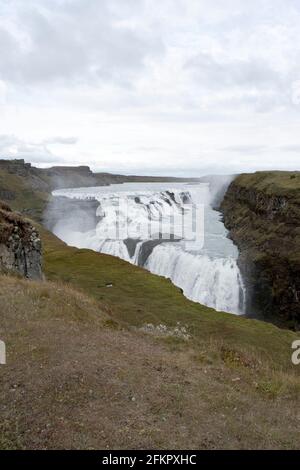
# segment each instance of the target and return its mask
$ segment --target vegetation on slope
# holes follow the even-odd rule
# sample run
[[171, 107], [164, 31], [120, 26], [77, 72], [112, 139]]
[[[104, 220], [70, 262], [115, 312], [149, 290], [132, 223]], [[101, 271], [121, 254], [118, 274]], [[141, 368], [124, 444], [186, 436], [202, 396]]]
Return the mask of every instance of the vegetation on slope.
[[[44, 252], [44, 270], [48, 281], [40, 283], [26, 281], [5, 276], [0, 277], [0, 338], [6, 342], [8, 364], [0, 367], [0, 448], [286, 448], [297, 448], [299, 441], [299, 397], [300, 385], [298, 369], [291, 362], [291, 344], [297, 335], [265, 323], [218, 312], [187, 300], [171, 282], [114, 257], [69, 247], [40, 226]], [[7, 175], [16, 192], [13, 206], [19, 210], [29, 208], [30, 199], [19, 197], [19, 192], [29, 188], [15, 175]], [[43, 208], [44, 194], [31, 189], [34, 209]], [[186, 334], [182, 336], [174, 333], [183, 328]]]
[[[0, 336], [7, 344], [7, 366], [0, 366], [0, 449], [38, 449], [145, 448], [297, 448], [299, 441], [299, 379], [292, 370], [283, 371], [279, 365], [275, 366], [277, 353], [283, 366], [285, 353], [293, 334], [262, 323], [236, 319], [227, 324], [228, 316], [224, 317], [223, 326], [213, 312], [196, 312], [205, 318], [197, 324], [201, 329], [197, 341], [174, 337], [170, 328], [163, 334], [146, 334], [142, 330], [113, 320], [119, 316], [103, 303], [62, 283], [44, 282], [40, 283], [2, 276], [0, 296], [1, 316]], [[185, 304], [174, 298], [179, 310], [183, 309], [180, 317], [190, 331], [189, 321], [193, 314]], [[248, 345], [254, 341], [254, 332], [266, 338], [263, 357], [260, 349], [252, 350]], [[240, 332], [244, 348], [237, 347], [228, 330]], [[166, 313], [161, 309], [155, 313], [158, 321], [161, 313], [170, 324]], [[251, 326], [248, 341], [242, 323]], [[165, 297], [169, 296], [173, 288], [165, 286]], [[110, 302], [117, 310], [116, 299]], [[124, 290], [119, 302], [125, 299]], [[194, 334], [196, 334], [196, 322], [194, 318]], [[214, 326], [216, 333], [211, 335]]]
[[6, 243], [13, 234], [14, 232], [14, 228], [18, 226], [19, 233], [25, 240], [29, 239], [30, 235], [30, 228], [31, 226], [29, 222], [17, 213], [12, 211], [9, 205], [0, 200], [0, 243]]
[[31, 181], [26, 179], [24, 176], [12, 173], [0, 167], [0, 199], [6, 201], [12, 209], [21, 212], [25, 215], [27, 215], [38, 221], [42, 221], [43, 213], [50, 197], [47, 191], [46, 191], [41, 188], [35, 189]]
[[124, 323], [135, 326], [141, 326], [147, 323], [151, 323], [157, 325], [162, 323], [171, 327], [179, 322], [187, 326], [195, 344], [201, 347], [204, 342], [213, 342], [230, 349], [245, 350], [247, 354], [256, 354], [260, 360], [267, 360], [274, 363], [274, 367], [290, 368], [291, 343], [296, 336], [291, 332], [283, 330], [266, 323], [248, 319], [223, 312], [217, 312], [212, 309], [190, 301], [183, 296], [180, 290], [167, 279], [154, 275], [143, 269], [111, 256], [94, 252], [70, 247], [48, 232], [42, 230], [42, 236], [44, 248], [44, 271], [48, 279], [56, 281], [63, 281], [79, 288], [108, 307], [113, 318]]
[[300, 200], [299, 188], [300, 184], [300, 171], [261, 171], [256, 173], [246, 174], [242, 174], [238, 176], [240, 184], [245, 187], [248, 188], [254, 187], [261, 191], [263, 191], [270, 195], [279, 196], [295, 194], [294, 195], [299, 202]]

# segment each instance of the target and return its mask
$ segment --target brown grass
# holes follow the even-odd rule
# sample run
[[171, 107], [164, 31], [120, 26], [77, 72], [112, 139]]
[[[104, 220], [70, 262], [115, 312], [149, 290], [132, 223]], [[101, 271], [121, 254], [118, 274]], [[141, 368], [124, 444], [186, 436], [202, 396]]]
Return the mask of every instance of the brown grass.
[[7, 343], [7, 366], [0, 366], [0, 448], [50, 449], [127, 448], [297, 448], [299, 444], [299, 379], [296, 373], [277, 371], [267, 362], [261, 363], [255, 355], [239, 348], [230, 348], [224, 343], [203, 339], [200, 349], [190, 341], [176, 341], [141, 332], [111, 318], [109, 309], [97, 301], [67, 286], [53, 283], [38, 283], [2, 276], [0, 280], [0, 338]]
[[0, 243], [6, 243], [10, 237], [13, 233], [16, 226], [18, 229], [18, 235], [22, 237], [24, 241], [29, 238], [30, 234], [31, 223], [20, 214], [16, 212], [11, 211], [10, 207], [4, 202], [0, 201]]
[[4, 202], [0, 200], [0, 210], [8, 212], [11, 212], [11, 209], [9, 205]]

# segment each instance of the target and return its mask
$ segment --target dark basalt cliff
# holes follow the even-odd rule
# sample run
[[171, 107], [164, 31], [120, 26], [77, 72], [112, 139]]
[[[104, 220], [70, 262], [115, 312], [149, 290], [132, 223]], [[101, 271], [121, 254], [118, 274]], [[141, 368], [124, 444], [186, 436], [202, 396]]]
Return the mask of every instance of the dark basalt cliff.
[[230, 232], [230, 236], [239, 248], [240, 252], [239, 262], [244, 278], [247, 290], [247, 311], [250, 316], [256, 316], [293, 329], [300, 329], [300, 172], [259, 172], [254, 174], [244, 174], [237, 177], [230, 185], [221, 204], [225, 224]]
[[43, 278], [41, 264], [41, 241], [35, 228], [27, 221], [17, 213], [13, 212], [6, 204], [0, 201], [0, 272], [8, 273], [10, 272], [17, 273], [27, 278], [37, 280]]

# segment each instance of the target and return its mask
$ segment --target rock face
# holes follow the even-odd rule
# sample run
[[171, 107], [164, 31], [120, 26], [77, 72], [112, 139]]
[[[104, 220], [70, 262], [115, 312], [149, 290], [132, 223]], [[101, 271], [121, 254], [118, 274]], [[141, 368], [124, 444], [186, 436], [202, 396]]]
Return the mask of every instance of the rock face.
[[295, 329], [300, 329], [300, 172], [259, 172], [254, 174], [246, 174], [238, 176], [229, 186], [221, 206], [224, 218], [225, 226], [229, 229], [231, 238], [238, 246], [240, 251], [239, 264], [243, 274], [247, 292], [247, 311], [250, 316], [261, 317], [277, 324]]
[[18, 214], [14, 212], [4, 203], [0, 202], [0, 272], [13, 272], [18, 273], [27, 278], [37, 280], [43, 278], [41, 264], [41, 242], [36, 230], [29, 222], [25, 220]]

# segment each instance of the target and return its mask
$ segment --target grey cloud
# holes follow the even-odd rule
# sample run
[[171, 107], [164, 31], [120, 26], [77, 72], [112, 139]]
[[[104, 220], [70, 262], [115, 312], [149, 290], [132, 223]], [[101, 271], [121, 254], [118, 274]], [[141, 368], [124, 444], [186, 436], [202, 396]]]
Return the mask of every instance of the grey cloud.
[[288, 146], [284, 146], [279, 149], [283, 151], [286, 152], [291, 152], [300, 153], [300, 145], [286, 145]]
[[13, 135], [0, 135], [0, 158], [4, 158], [11, 159], [18, 158], [23, 159], [28, 162], [37, 163], [43, 163], [50, 164], [62, 162], [65, 160], [60, 156], [54, 155], [47, 147], [44, 143], [38, 143], [26, 142]]
[[48, 139], [47, 139], [43, 142], [47, 145], [48, 144], [53, 144], [70, 145], [75, 145], [78, 141], [79, 140], [75, 137], [62, 137], [59, 136]]
[[265, 146], [253, 145], [234, 145], [232, 146], [223, 147], [221, 150], [222, 151], [240, 153], [238, 154], [254, 154], [261, 153], [269, 149]]
[[253, 86], [259, 88], [274, 85], [277, 87], [281, 84], [281, 79], [278, 73], [269, 66], [263, 61], [257, 58], [241, 60], [218, 61], [213, 56], [206, 53], [200, 53], [193, 58], [188, 60], [185, 64], [185, 68], [191, 70], [199, 83], [208, 87], [212, 87], [223, 88], [229, 86]]
[[227, 59], [217, 60], [212, 56], [206, 53], [200, 53], [193, 58], [188, 60], [184, 66], [185, 70], [189, 71], [194, 82], [194, 86], [203, 91], [209, 96], [216, 92], [221, 94], [221, 101], [217, 103], [220, 110], [226, 107], [232, 111], [238, 111], [239, 108], [244, 107], [252, 108], [258, 113], [268, 113], [282, 107], [288, 108], [293, 106], [289, 92], [293, 80], [292, 77], [296, 72], [292, 66], [290, 70], [281, 73], [272, 66], [267, 61], [255, 56], [243, 60], [230, 58], [226, 57], [226, 53], [222, 54]]
[[[16, 59], [14, 54], [18, 47], [18, 43], [10, 33], [0, 26], [0, 52], [1, 58], [0, 69], [0, 73], [3, 78], [5, 78], [5, 66], [9, 70], [14, 67], [14, 63]], [[4, 73], [2, 75], [2, 68], [4, 69]]]
[[[297, 128], [299, 117], [298, 83], [300, 79], [300, 34], [299, 29], [300, 9], [298, 0], [227, 0], [188, 0], [45, 0], [1, 0], [0, 5], [0, 110], [3, 122], [3, 132], [22, 135], [24, 140], [9, 136], [0, 136], [0, 154], [46, 164], [52, 162], [81, 162], [117, 172], [152, 172], [155, 166], [158, 173], [184, 172], [186, 168], [204, 168], [206, 172], [223, 171], [227, 168], [255, 168], [269, 159], [270, 165], [298, 165]], [[196, 160], [191, 156], [207, 145], [208, 153]], [[62, 157], [55, 148], [66, 151]], [[290, 145], [280, 149], [286, 141]], [[274, 137], [270, 143], [270, 130]], [[64, 148], [57, 145], [70, 145]]]
[[[76, 0], [72, 2], [68, 2], [53, 0], [42, 0], [38, 2], [28, 0], [25, 4], [16, 0], [12, 2], [14, 9], [10, 8], [10, 15], [19, 34], [15, 34], [13, 29], [1, 28], [0, 33], [0, 49], [1, 53], [0, 78], [14, 82], [31, 84], [37, 82], [45, 82], [53, 80], [70, 80], [76, 82], [96, 82], [100, 79], [113, 81], [121, 85], [130, 86], [131, 78], [144, 68], [146, 58], [162, 53], [163, 47], [161, 40], [156, 34], [141, 33], [126, 24], [118, 23], [119, 18], [115, 13], [112, 6], [118, 6], [121, 12], [123, 3], [119, 0]], [[20, 41], [20, 33], [27, 41]]]

